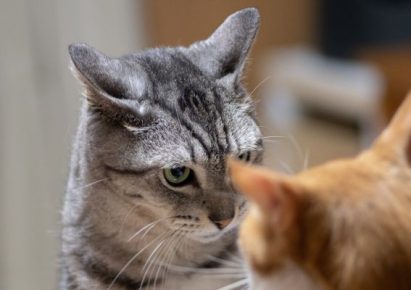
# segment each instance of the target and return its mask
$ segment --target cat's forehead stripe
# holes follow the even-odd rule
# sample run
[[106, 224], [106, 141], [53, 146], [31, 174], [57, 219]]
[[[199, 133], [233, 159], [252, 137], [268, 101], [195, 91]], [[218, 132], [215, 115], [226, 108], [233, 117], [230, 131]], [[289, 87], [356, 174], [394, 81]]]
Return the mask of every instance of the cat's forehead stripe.
[[[227, 116], [231, 116], [230, 112], [225, 111], [227, 105], [225, 102], [227, 98], [223, 88], [217, 87], [213, 81], [206, 75], [183, 54], [174, 52], [172, 53], [167, 52], [161, 57], [162, 63], [159, 63], [159, 59], [151, 56], [142, 60], [143, 65], [148, 74], [147, 75], [150, 84], [151, 94], [147, 95], [148, 101], [155, 103], [180, 123], [182, 127], [189, 131], [193, 139], [190, 143], [194, 142], [199, 144], [207, 159], [216, 155], [231, 153], [238, 153], [242, 147], [247, 147], [244, 140], [241, 142], [237, 139], [244, 137], [229, 131]], [[195, 149], [193, 154], [190, 153], [194, 160], [196, 160]], [[168, 88], [165, 96], [163, 86]], [[191, 76], [187, 80], [187, 74]]]

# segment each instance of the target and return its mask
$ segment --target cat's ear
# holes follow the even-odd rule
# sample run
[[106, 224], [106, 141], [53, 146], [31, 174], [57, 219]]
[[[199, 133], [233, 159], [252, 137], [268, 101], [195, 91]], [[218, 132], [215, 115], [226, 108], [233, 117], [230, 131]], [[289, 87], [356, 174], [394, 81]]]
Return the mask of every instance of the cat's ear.
[[82, 83], [85, 89], [85, 95], [88, 101], [90, 107], [101, 112], [105, 115], [111, 118], [117, 119], [128, 124], [128, 125], [141, 127], [141, 125], [146, 126], [153, 118], [150, 111], [139, 102], [139, 96], [144, 95], [145, 85], [144, 74], [135, 69], [131, 70], [123, 63], [118, 59], [111, 58], [94, 48], [86, 44], [73, 44], [69, 46], [69, 52], [72, 63], [72, 70], [77, 79]]
[[378, 148], [384, 151], [385, 153], [390, 152], [394, 152], [394, 158], [399, 158], [406, 161], [411, 165], [411, 91], [407, 96], [398, 110], [390, 122], [388, 126], [377, 140], [374, 148]]
[[268, 221], [278, 230], [286, 230], [290, 228], [296, 220], [301, 197], [301, 193], [297, 186], [289, 181], [289, 177], [283, 176], [265, 168], [255, 166], [251, 166], [231, 158], [228, 163], [231, 180], [234, 188], [247, 197], [253, 204], [257, 205]]
[[192, 60], [195, 63], [209, 74], [217, 79], [225, 77], [229, 77], [237, 79], [241, 74], [246, 58], [253, 43], [259, 26], [259, 13], [257, 9], [253, 8], [247, 8], [230, 15], [217, 29], [208, 39], [193, 44], [189, 49], [189, 56]]

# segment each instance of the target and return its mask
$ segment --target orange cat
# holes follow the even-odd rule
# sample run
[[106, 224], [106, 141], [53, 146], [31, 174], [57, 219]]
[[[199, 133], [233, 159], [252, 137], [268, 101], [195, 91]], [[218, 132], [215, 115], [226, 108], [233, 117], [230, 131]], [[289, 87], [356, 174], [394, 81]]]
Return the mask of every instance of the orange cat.
[[251, 209], [242, 225], [240, 232], [239, 243], [248, 264], [250, 272], [252, 289], [299, 290], [313, 289], [366, 290], [411, 290], [411, 93], [387, 128], [369, 150], [352, 159], [333, 161], [291, 177], [260, 168], [246, 165], [230, 159], [229, 166], [234, 187], [245, 194], [252, 202]]

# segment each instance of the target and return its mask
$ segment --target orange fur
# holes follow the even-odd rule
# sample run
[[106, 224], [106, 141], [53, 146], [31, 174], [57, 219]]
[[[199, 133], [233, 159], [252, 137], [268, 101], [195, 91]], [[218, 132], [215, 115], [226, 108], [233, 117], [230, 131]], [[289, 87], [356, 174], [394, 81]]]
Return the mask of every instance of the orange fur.
[[309, 278], [323, 289], [356, 290], [411, 290], [411, 103], [411, 93], [389, 125], [370, 149], [352, 159], [333, 161], [291, 177], [284, 176], [266, 169], [249, 166], [233, 160], [228, 161], [233, 184], [239, 191], [244, 193], [252, 202], [251, 210], [241, 226], [239, 243], [253, 273], [261, 279], [268, 279], [275, 276], [287, 263], [292, 262], [305, 272]]

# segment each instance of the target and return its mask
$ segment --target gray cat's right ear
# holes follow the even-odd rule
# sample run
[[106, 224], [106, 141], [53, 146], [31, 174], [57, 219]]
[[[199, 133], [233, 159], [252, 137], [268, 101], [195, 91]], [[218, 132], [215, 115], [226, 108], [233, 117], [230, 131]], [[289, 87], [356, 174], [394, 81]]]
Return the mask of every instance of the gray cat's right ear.
[[[130, 71], [117, 59], [111, 58], [94, 48], [86, 44], [83, 43], [79, 44], [73, 44], [69, 46], [69, 53], [71, 58], [72, 64], [71, 68], [75, 76], [83, 85], [85, 89], [85, 95], [91, 108], [98, 111], [111, 118], [121, 121], [130, 125], [144, 125], [151, 121], [153, 117], [147, 109], [137, 101], [136, 95], [144, 93], [144, 79], [140, 76], [136, 76], [134, 71]], [[132, 78], [133, 82], [128, 81]]]
[[253, 43], [259, 27], [260, 19], [258, 10], [254, 8], [248, 8], [239, 11], [229, 16], [208, 39], [193, 44], [189, 49], [189, 56], [193, 62], [203, 69], [209, 74], [218, 79], [222, 78], [228, 75], [233, 75], [237, 80], [242, 71], [246, 58]]

